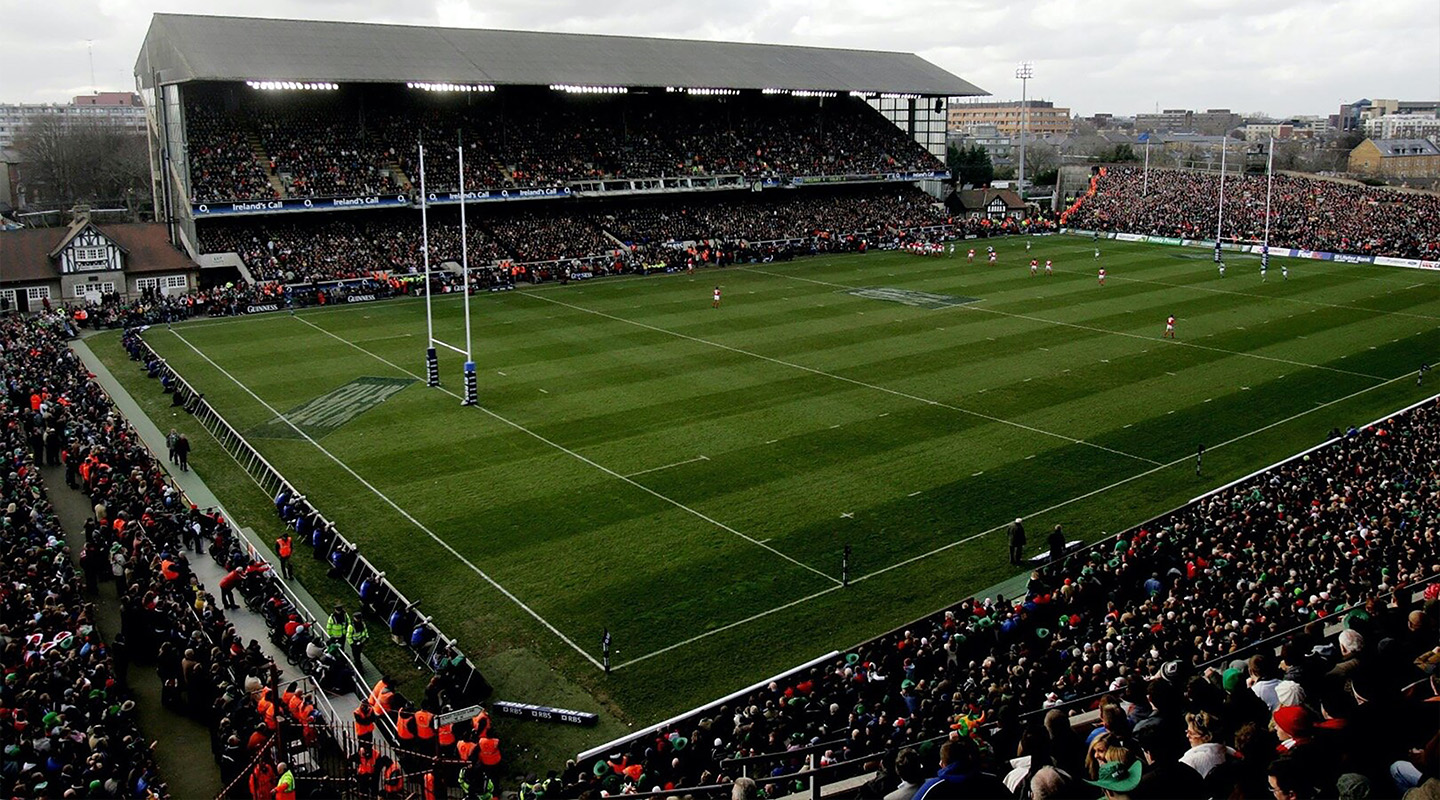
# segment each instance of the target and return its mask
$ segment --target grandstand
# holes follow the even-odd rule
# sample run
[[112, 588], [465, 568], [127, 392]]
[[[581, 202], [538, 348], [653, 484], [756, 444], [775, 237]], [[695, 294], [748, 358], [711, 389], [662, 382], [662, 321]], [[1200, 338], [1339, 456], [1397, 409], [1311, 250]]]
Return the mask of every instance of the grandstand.
[[[730, 198], [782, 190], [787, 197], [844, 186], [923, 186], [938, 194], [943, 168], [946, 99], [984, 93], [975, 86], [909, 53], [600, 36], [156, 14], [135, 67], [149, 113], [156, 204], [177, 242], [207, 267], [234, 266], [260, 282], [343, 279], [377, 270], [418, 271], [414, 248], [400, 250], [359, 237], [338, 212], [385, 209], [394, 215], [378, 222], [386, 230], [420, 222], [419, 144], [426, 146], [426, 202], [439, 207], [460, 202], [456, 147], [465, 147], [465, 181], [472, 219], [482, 230], [481, 261], [545, 262], [612, 255], [630, 242], [623, 219], [612, 229], [591, 210], [598, 199], [624, 211], [625, 201], [684, 202], [700, 193]], [[334, 231], [304, 245], [323, 252], [297, 257], [284, 232], [296, 226]], [[258, 219], [239, 242], [223, 220]], [[262, 248], [246, 247], [258, 227], [266, 230]], [[308, 218], [302, 223], [264, 221], [281, 214]], [[782, 237], [779, 232], [744, 230], [726, 234]], [[275, 269], [275, 261], [304, 262], [296, 268]]]
[[[205, 468], [254, 531], [219, 530], [211, 556], [233, 572], [259, 568], [279, 531], [296, 532], [308, 587], [359, 603], [387, 650], [372, 663], [326, 653], [345, 690], [371, 668], [355, 702], [318, 677], [287, 715], [272, 708], [283, 684], [241, 650], [213, 659], [236, 698], [232, 716], [257, 729], [256, 765], [311, 752], [301, 795], [376, 795], [379, 769], [401, 772], [388, 794], [540, 798], [786, 796], [930, 798], [1089, 796], [1105, 788], [1138, 797], [1329, 796], [1361, 782], [1378, 798], [1440, 783], [1440, 740], [1432, 723], [1440, 682], [1440, 504], [1431, 467], [1440, 457], [1440, 408], [1414, 369], [1440, 347], [1440, 282], [1377, 268], [1433, 264], [1437, 243], [1433, 199], [1285, 179], [1274, 238], [1288, 250], [1285, 283], [1224, 282], [1180, 252], [1143, 241], [1199, 239], [1213, 220], [1209, 177], [1169, 172], [1142, 198], [1133, 169], [1104, 169], [1064, 220], [1088, 239], [1052, 236], [1054, 221], [983, 214], [957, 221], [929, 193], [941, 179], [945, 99], [981, 91], [910, 54], [629, 38], [157, 14], [135, 69], [150, 111], [157, 200], [173, 237], [211, 276], [203, 291], [5, 322], [8, 433], [23, 475], [31, 391], [63, 393], [43, 413], [79, 416], [73, 446], [100, 459], [126, 448], [149, 480], [137, 487], [86, 477], [89, 496], [128, 503], [158, 542], [131, 545], [154, 563], [131, 593], [162, 597], [156, 641], [225, 636], [224, 614], [194, 624], [163, 568], [190, 515], [95, 382], [106, 364], [140, 413], [178, 425], [213, 451]], [[419, 303], [357, 303], [415, 292], [423, 252], [418, 207], [427, 204], [433, 291], [451, 293], [462, 237], [455, 146], [464, 146], [470, 280], [491, 297], [440, 297], [434, 324], [454, 330], [472, 303], [482, 309], [486, 395], [479, 411], [411, 382]], [[243, 589], [295, 666], [314, 667], [303, 628], [325, 628], [279, 578]], [[1031, 528], [1027, 572], [1007, 579], [997, 540], [1018, 512]], [[1226, 237], [1253, 241], [1260, 222], [1255, 184], [1238, 183]], [[658, 272], [666, 276], [501, 293], [517, 283]], [[152, 766], [103, 764], [130, 795], [157, 781]], [[413, 735], [417, 721], [460, 710], [450, 742]], [[95, 362], [62, 351], [72, 326], [94, 328]], [[390, 391], [367, 409], [333, 413], [336, 395]], [[983, 236], [1005, 263], [971, 263], [963, 251]], [[1302, 269], [1299, 248], [1349, 256]], [[1028, 259], [1060, 264], [1053, 278], [1026, 277]], [[1178, 313], [1182, 338], [1159, 340], [1159, 322]], [[37, 552], [6, 543], [18, 574]], [[1094, 287], [1102, 247], [1112, 286]], [[372, 681], [392, 666], [423, 678]], [[708, 299], [723, 274], [725, 316]], [[39, 771], [13, 793], [39, 796]], [[1211, 446], [1203, 477], [1194, 442]]]

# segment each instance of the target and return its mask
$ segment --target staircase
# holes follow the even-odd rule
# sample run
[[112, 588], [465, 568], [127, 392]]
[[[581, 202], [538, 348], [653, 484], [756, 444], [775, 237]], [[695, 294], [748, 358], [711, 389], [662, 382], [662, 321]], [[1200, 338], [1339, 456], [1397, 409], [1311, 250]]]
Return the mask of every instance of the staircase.
[[279, 178], [270, 168], [270, 160], [257, 134], [252, 130], [247, 132], [247, 139], [255, 158], [256, 162], [266, 174], [270, 184], [275, 191], [278, 198], [288, 196], [285, 187]]
[[388, 170], [395, 181], [399, 184], [406, 194], [412, 194], [415, 188], [396, 160], [392, 159], [381, 164], [383, 167]]

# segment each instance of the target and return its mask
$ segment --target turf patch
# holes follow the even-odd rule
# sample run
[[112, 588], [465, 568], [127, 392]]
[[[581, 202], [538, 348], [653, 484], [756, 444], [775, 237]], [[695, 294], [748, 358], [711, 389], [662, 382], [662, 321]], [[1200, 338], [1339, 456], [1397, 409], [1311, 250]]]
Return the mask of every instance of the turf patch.
[[908, 306], [932, 309], [940, 309], [962, 305], [978, 301], [978, 298], [946, 295], [888, 287], [863, 287], [845, 291], [848, 294], [866, 298], [900, 303]]
[[332, 391], [288, 411], [283, 418], [278, 417], [256, 427], [251, 433], [260, 437], [276, 439], [302, 439], [296, 427], [312, 438], [322, 438], [387, 400], [415, 381], [411, 378], [366, 376], [358, 378]]

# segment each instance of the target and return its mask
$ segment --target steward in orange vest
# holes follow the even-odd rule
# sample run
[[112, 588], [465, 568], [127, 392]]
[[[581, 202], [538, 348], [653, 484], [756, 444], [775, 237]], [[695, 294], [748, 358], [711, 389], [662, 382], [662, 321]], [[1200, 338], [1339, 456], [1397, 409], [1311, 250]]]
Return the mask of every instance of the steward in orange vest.
[[430, 741], [434, 739], [436, 735], [436, 731], [434, 725], [435, 714], [422, 708], [415, 712], [414, 716], [417, 736], [422, 741]]
[[483, 737], [478, 742], [480, 763], [486, 767], [495, 767], [501, 762], [500, 741], [498, 738], [488, 737]]
[[403, 796], [405, 791], [405, 778], [404, 773], [399, 763], [383, 756], [380, 763], [381, 775], [381, 787], [382, 795], [387, 798], [399, 798]]
[[353, 713], [355, 732], [358, 739], [365, 740], [372, 736], [375, 725], [375, 715], [368, 702], [359, 704]]

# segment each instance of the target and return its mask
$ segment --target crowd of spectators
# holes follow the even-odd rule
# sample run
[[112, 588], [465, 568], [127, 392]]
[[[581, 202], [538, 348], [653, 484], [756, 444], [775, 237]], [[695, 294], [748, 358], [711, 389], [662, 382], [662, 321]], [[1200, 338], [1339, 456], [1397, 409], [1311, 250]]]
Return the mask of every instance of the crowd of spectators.
[[[4, 746], [3, 779], [12, 797], [167, 798], [150, 743], [137, 727], [136, 705], [128, 689], [134, 663], [158, 672], [161, 705], [205, 724], [227, 796], [269, 797], [281, 775], [277, 732], [291, 725], [294, 739], [312, 743], [324, 718], [295, 684], [280, 688], [280, 671], [254, 640], [246, 642], [226, 618], [225, 608], [191, 570], [189, 559], [207, 552], [242, 569], [251, 564], [223, 517], [191, 506], [66, 344], [78, 321], [70, 311], [9, 317], [0, 322], [0, 369], [6, 392], [1, 408], [8, 475], [3, 481], [5, 570], [3, 605], [4, 686], [0, 690], [0, 737]], [[84, 523], [84, 545], [72, 551], [47, 498], [39, 466], [64, 467], [65, 484], [86, 496], [94, 511]], [[120, 629], [108, 646], [97, 629], [96, 601], [118, 603]], [[256, 761], [268, 764], [269, 789], [240, 781]]]
[[[823, 243], [839, 236], [865, 237], [873, 248], [917, 229], [955, 224], [955, 233], [1017, 233], [1016, 225], [955, 221], [928, 195], [908, 185], [845, 191], [721, 198], [700, 198], [681, 204], [659, 202], [581, 207], [566, 201], [536, 205], [471, 207], [467, 216], [468, 258], [472, 267], [571, 261], [652, 263], [671, 258], [679, 244], [698, 241], [749, 242], [783, 240], [818, 240], [822, 251], [834, 249]], [[418, 213], [352, 212], [327, 217], [255, 217], [207, 222], [200, 229], [202, 251], [238, 253], [257, 281], [285, 283], [356, 279], [377, 274], [412, 275], [423, 271], [422, 235]], [[431, 270], [461, 259], [458, 209], [448, 206], [430, 210]]]
[[271, 199], [275, 194], [251, 144], [251, 135], [269, 160], [268, 171], [281, 179], [288, 197], [369, 196], [405, 191], [404, 181], [392, 171], [397, 166], [417, 190], [419, 185], [418, 141], [426, 145], [426, 191], [451, 192], [458, 189], [456, 143], [464, 142], [467, 190], [554, 187], [598, 179], [738, 175], [750, 180], [811, 176], [927, 172], [944, 168], [936, 158], [863, 101], [851, 98], [820, 100], [756, 95], [708, 100], [666, 93], [591, 97], [484, 96], [462, 107], [435, 106], [416, 101], [373, 100], [369, 103], [308, 95], [302, 105], [280, 97], [248, 98], [233, 112], [222, 111], [222, 98], [197, 95], [186, 104], [195, 199], [200, 202], [228, 199]]
[[0, 486], [3, 562], [0, 589], [0, 642], [4, 677], [0, 692], [0, 747], [0, 785], [10, 797], [158, 798], [168, 795], [148, 742], [138, 728], [136, 706], [127, 687], [128, 649], [121, 643], [106, 644], [96, 627], [98, 617], [41, 479], [40, 466], [60, 464], [61, 455], [96, 436], [93, 399], [62, 368], [66, 365], [65, 326], [58, 316], [35, 321], [12, 317], [0, 321], [0, 372], [6, 392], [0, 403], [0, 449], [6, 454]]
[[[1360, 431], [1354, 429], [1314, 452], [1196, 501], [1141, 528], [1067, 555], [1061, 530], [1050, 563], [1034, 572], [1022, 597], [973, 598], [812, 668], [658, 730], [596, 760], [566, 766], [567, 796], [727, 783], [738, 776], [722, 760], [764, 753], [782, 754], [758, 774], [786, 778], [763, 788], [771, 797], [803, 788], [804, 757], [784, 753], [819, 743], [816, 766], [873, 758], [882, 768], [862, 797], [1096, 797], [1175, 798], [1303, 797], [1433, 798], [1440, 789], [1440, 637], [1440, 491], [1434, 466], [1440, 458], [1440, 406], [1433, 402]], [[736, 794], [752, 796], [755, 788], [744, 779]]]
[[[1270, 244], [1275, 247], [1376, 256], [1440, 260], [1440, 195], [1406, 191], [1277, 173], [1270, 199]], [[1110, 167], [1099, 176], [1094, 195], [1084, 198], [1067, 217], [1067, 224], [1076, 228], [1211, 240], [1216, 233], [1219, 196], [1219, 174], [1152, 169], [1146, 194], [1142, 168]], [[1231, 175], [1226, 177], [1222, 237], [1260, 243], [1265, 233], [1267, 178], [1263, 175]]]
[[188, 151], [192, 200], [198, 204], [232, 200], [271, 200], [279, 197], [246, 134], [243, 125], [237, 118], [209, 105], [187, 105], [186, 128], [190, 144]]
[[270, 161], [270, 168], [284, 183], [287, 195], [293, 197], [336, 197], [392, 195], [402, 192], [402, 187], [392, 174], [393, 155], [385, 145], [349, 120], [340, 108], [308, 101], [303, 107], [290, 104], [267, 104], [255, 110], [252, 119], [259, 141]]

